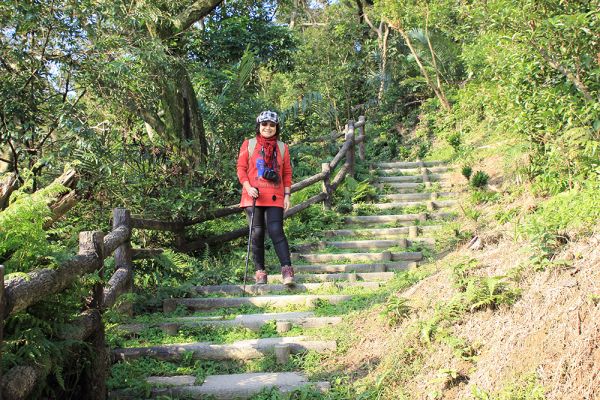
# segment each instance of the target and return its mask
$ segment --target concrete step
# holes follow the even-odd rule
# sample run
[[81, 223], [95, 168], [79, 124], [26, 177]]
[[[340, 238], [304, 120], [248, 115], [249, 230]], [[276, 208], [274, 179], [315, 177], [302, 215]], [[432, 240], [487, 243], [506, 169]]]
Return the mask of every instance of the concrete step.
[[[276, 388], [283, 393], [288, 393], [306, 387], [324, 393], [331, 389], [330, 382], [309, 382], [304, 374], [293, 372], [280, 372], [278, 373], [251, 373], [224, 375], [211, 375], [206, 377], [202, 385], [195, 385], [196, 376], [150, 377], [146, 381], [153, 385], [162, 386], [158, 388], [152, 388], [150, 394], [151, 398], [169, 398], [204, 399], [209, 398], [219, 400], [241, 400], [248, 399], [269, 388]], [[110, 393], [109, 398], [122, 400], [139, 399], [139, 395], [132, 394], [131, 398], [126, 391], [116, 391]]]
[[366, 250], [377, 249], [385, 249], [398, 246], [407, 247], [406, 238], [398, 238], [400, 239], [376, 240], [358, 240], [336, 241], [321, 241], [314, 243], [300, 244], [294, 246], [296, 252], [308, 252], [314, 250], [323, 250], [329, 247], [331, 248], [346, 249], [362, 249]]
[[422, 193], [416, 193], [396, 194], [379, 195], [378, 198], [383, 200], [398, 201], [406, 201], [429, 200], [436, 200], [443, 197], [448, 197], [456, 195], [456, 193], [450, 192], [426, 192]]
[[113, 361], [125, 361], [137, 359], [143, 357], [149, 357], [160, 360], [173, 361], [180, 360], [185, 353], [192, 353], [193, 359], [212, 360], [247, 360], [260, 358], [273, 353], [276, 345], [288, 345], [292, 354], [305, 352], [310, 350], [322, 353], [336, 350], [336, 341], [310, 340], [303, 336], [295, 337], [280, 337], [244, 340], [229, 344], [215, 344], [208, 342], [202, 342], [145, 347], [114, 349], [112, 353]]
[[[313, 291], [334, 286], [331, 283], [299, 283], [292, 287], [281, 284], [258, 285], [254, 284], [245, 286], [245, 293], [255, 295], [279, 292], [287, 292], [292, 291], [296, 292], [305, 291]], [[244, 285], [213, 285], [209, 286], [197, 286], [192, 289], [198, 293], [203, 295], [210, 294], [233, 295], [240, 295], [244, 293]], [[352, 287], [377, 288], [379, 285], [375, 282], [338, 282], [335, 286], [340, 288]]]
[[395, 168], [399, 169], [412, 168], [428, 167], [442, 166], [448, 163], [441, 161], [415, 161], [413, 162], [380, 162], [375, 164], [377, 168]]
[[[365, 273], [376, 272], [399, 271], [418, 266], [415, 261], [406, 261], [402, 262], [395, 262], [366, 264], [326, 264], [304, 265], [299, 265], [293, 266], [297, 271], [303, 273], [325, 273], [348, 272]], [[377, 282], [368, 282], [371, 283], [379, 283]]]
[[384, 240], [357, 240], [335, 241], [322, 241], [315, 243], [303, 244], [295, 246], [297, 252], [308, 252], [314, 250], [322, 250], [330, 247], [341, 249], [374, 250], [379, 249], [388, 249], [394, 247], [408, 248], [409, 247], [416, 243], [436, 244], [434, 238], [414, 238], [408, 239], [404, 237], [400, 238]]
[[[437, 200], [433, 201], [429, 200], [430, 201], [413, 201], [397, 202], [381, 203], [365, 204], [368, 206], [377, 209], [384, 210], [398, 208], [411, 207], [426, 206], [429, 210], [433, 210], [441, 208], [451, 207], [459, 203], [455, 200]], [[360, 209], [366, 205], [360, 204], [354, 204], [352, 209]]]
[[[373, 272], [371, 273], [336, 273], [314, 274], [296, 274], [294, 279], [298, 282], [327, 282], [345, 280], [374, 281], [377, 282], [391, 280], [395, 274], [392, 272]], [[268, 275], [268, 282], [281, 282], [281, 275]]]
[[[406, 176], [411, 175], [422, 175], [422, 168], [379, 168], [378, 170], [380, 174], [385, 175], [394, 175], [401, 174]], [[454, 170], [454, 168], [450, 166], [438, 166], [436, 167], [430, 167], [426, 168], [428, 173], [445, 173], [450, 172]]]
[[404, 252], [394, 253], [387, 251], [379, 253], [292, 253], [292, 257], [312, 263], [323, 263], [343, 261], [349, 260], [351, 262], [385, 261], [418, 261], [422, 259], [422, 252]]
[[[428, 186], [424, 183], [416, 183], [390, 182], [377, 182], [372, 185], [380, 189], [387, 187], [393, 189], [398, 193], [413, 193], [425, 190]], [[429, 185], [436, 185], [442, 188], [450, 188], [453, 186], [449, 182], [443, 181], [432, 182]]]
[[384, 215], [356, 216], [346, 217], [344, 220], [346, 224], [357, 224], [380, 223], [396, 223], [400, 222], [413, 223], [417, 221], [423, 222], [427, 220], [427, 213], [422, 213], [418, 214], [406, 214]]
[[131, 334], [138, 334], [149, 327], [160, 327], [166, 334], [175, 335], [181, 327], [207, 326], [232, 328], [237, 327], [243, 327], [255, 331], [260, 331], [262, 326], [272, 321], [281, 322], [289, 322], [293, 325], [305, 328], [316, 328], [334, 325], [342, 321], [342, 317], [315, 317], [313, 312], [285, 312], [283, 313], [274, 313], [246, 314], [238, 315], [233, 319], [226, 319], [223, 317], [182, 317], [170, 319], [166, 322], [152, 325], [150, 324], [127, 324], [118, 326], [119, 331]]
[[244, 305], [253, 305], [259, 307], [265, 307], [269, 306], [276, 307], [283, 307], [293, 305], [305, 305], [309, 307], [313, 306], [314, 302], [318, 300], [328, 301], [334, 304], [352, 299], [350, 295], [283, 295], [279, 296], [236, 297], [214, 298], [189, 298], [169, 299], [163, 300], [163, 309], [164, 313], [173, 312], [179, 304], [191, 310], [207, 310], [236, 307]]
[[[328, 237], [337, 237], [335, 236], [348, 237], [393, 238], [403, 237], [410, 234], [409, 230], [413, 227], [408, 227], [388, 228], [354, 229], [346, 229], [326, 231], [323, 233]], [[424, 226], [413, 226], [417, 234], [430, 233], [437, 231], [443, 226], [437, 225], [426, 225]]]
[[[378, 182], [383, 183], [423, 183], [423, 175], [407, 175], [405, 176], [381, 176], [378, 178]], [[429, 180], [433, 182], [441, 181], [449, 177], [449, 175], [443, 174], [428, 174]]]
[[345, 217], [345, 224], [373, 224], [396, 223], [408, 223], [411, 225], [417, 221], [423, 222], [429, 220], [443, 220], [451, 217], [455, 214], [444, 212], [438, 212], [434, 213], [404, 214], [382, 215], [358, 216]]

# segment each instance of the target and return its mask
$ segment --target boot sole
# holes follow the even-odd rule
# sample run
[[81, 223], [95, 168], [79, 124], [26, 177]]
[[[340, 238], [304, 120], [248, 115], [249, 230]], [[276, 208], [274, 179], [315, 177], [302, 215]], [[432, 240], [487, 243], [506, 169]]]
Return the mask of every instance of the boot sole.
[[287, 278], [283, 279], [282, 283], [285, 285], [290, 287], [295, 285], [294, 281], [292, 277]]

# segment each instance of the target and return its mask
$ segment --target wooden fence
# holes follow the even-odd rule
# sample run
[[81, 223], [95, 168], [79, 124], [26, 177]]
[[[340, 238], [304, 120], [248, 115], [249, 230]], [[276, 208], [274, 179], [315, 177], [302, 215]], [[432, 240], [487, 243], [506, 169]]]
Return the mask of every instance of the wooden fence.
[[[211, 237], [188, 242], [184, 240], [185, 227], [242, 212], [239, 206], [233, 205], [205, 213], [189, 221], [161, 221], [132, 217], [128, 209], [114, 208], [112, 218], [112, 231], [105, 235], [102, 231], [80, 232], [79, 237], [79, 250], [77, 255], [63, 262], [56, 268], [41, 269], [4, 281], [4, 267], [0, 266], [0, 314], [0, 344], [2, 340], [4, 319], [68, 288], [87, 274], [98, 272], [103, 279], [104, 260], [114, 254], [115, 271], [104, 288], [100, 283], [96, 285], [83, 311], [62, 331], [57, 334], [59, 340], [85, 341], [89, 344], [94, 355], [90, 369], [93, 373], [82, 379], [82, 393], [89, 399], [106, 399], [106, 380], [110, 363], [104, 336], [102, 313], [115, 305], [119, 296], [133, 290], [133, 261], [152, 257], [161, 253], [161, 249], [132, 249], [130, 240], [133, 229], [170, 231], [176, 234], [176, 246], [180, 251], [191, 252], [202, 249], [206, 244], [221, 243], [247, 235], [247, 227]], [[354, 176], [355, 150], [357, 146], [360, 159], [365, 160], [365, 117], [360, 117], [358, 122], [348, 121], [342, 146], [330, 162], [322, 164], [322, 171], [293, 185], [291, 189], [293, 193], [320, 182], [323, 189], [320, 193], [291, 208], [284, 214], [289, 217], [319, 202], [323, 202], [324, 207], [330, 207], [332, 194], [347, 175]], [[33, 364], [14, 367], [2, 376], [0, 371], [0, 399], [18, 400], [27, 398], [49, 373], [48, 366]], [[346, 160], [332, 180], [332, 173], [342, 160]], [[124, 304], [121, 311], [132, 313], [131, 306]]]

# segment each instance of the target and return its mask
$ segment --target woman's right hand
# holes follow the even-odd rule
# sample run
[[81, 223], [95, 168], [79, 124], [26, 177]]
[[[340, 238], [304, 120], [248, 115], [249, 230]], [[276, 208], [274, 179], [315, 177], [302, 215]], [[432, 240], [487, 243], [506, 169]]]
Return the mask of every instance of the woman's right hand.
[[248, 194], [250, 196], [253, 198], [258, 198], [259, 194], [259, 192], [257, 188], [253, 187], [248, 183], [245, 186], [244, 184], [244, 188]]

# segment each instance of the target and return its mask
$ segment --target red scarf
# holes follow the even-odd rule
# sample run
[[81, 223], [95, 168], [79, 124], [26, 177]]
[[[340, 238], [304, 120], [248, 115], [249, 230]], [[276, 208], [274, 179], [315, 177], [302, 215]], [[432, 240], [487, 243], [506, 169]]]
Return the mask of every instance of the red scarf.
[[258, 143], [264, 151], [264, 157], [265, 165], [269, 168], [275, 169], [274, 165], [274, 161], [277, 157], [275, 152], [277, 148], [277, 135], [275, 135], [270, 138], [266, 138], [259, 134], [256, 137]]

